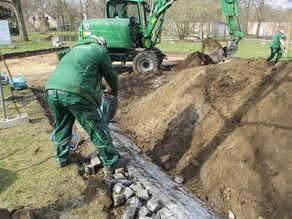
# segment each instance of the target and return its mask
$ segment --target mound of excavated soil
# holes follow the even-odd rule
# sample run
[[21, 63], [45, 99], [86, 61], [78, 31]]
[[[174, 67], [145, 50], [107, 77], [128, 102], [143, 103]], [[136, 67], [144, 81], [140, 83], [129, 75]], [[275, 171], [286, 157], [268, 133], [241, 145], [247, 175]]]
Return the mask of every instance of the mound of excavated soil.
[[192, 68], [207, 65], [214, 64], [213, 60], [208, 56], [198, 51], [191, 54], [184, 59], [179, 62], [176, 66], [171, 69], [171, 71], [161, 71], [163, 70], [153, 72], [137, 73], [129, 73], [125, 72], [125, 73], [119, 75], [120, 84], [119, 88], [119, 92], [121, 100], [122, 105], [127, 105], [128, 102], [145, 95], [155, 90], [166, 82], [170, 80], [172, 77], [183, 69]]
[[286, 63], [276, 68], [271, 67], [264, 59], [250, 59], [248, 60], [237, 60], [219, 65], [204, 66], [184, 70], [176, 74], [166, 83], [147, 95], [134, 100], [121, 107], [117, 116], [121, 127], [129, 131], [137, 143], [154, 161], [171, 174], [184, 176], [188, 188], [202, 199], [208, 202], [224, 214], [230, 210], [239, 218], [257, 218], [261, 216], [265, 218], [292, 218], [292, 162], [291, 158], [292, 150], [292, 61]]
[[176, 66], [171, 69], [175, 71], [180, 71], [184, 69], [192, 68], [196, 67], [201, 66], [212, 64], [214, 64], [214, 61], [208, 56], [198, 51], [191, 54], [183, 60], [179, 62]]

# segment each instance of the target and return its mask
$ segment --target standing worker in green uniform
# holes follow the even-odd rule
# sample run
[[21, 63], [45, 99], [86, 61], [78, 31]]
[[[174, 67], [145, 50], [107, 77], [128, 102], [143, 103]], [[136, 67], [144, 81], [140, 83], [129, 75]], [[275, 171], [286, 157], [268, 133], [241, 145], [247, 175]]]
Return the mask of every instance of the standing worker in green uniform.
[[79, 41], [75, 47], [63, 57], [48, 80], [46, 86], [46, 93], [48, 102], [54, 118], [55, 145], [56, 149], [56, 158], [60, 167], [67, 166], [70, 162], [69, 158], [70, 144], [72, 133], [72, 128], [76, 118], [88, 134], [98, 151], [105, 171], [113, 171], [114, 169], [123, 167], [129, 164], [130, 160], [126, 157], [121, 157], [113, 145], [106, 121], [100, 109], [102, 96], [102, 78], [104, 77], [111, 89], [111, 93], [113, 100], [118, 100], [118, 79], [116, 71], [113, 67], [105, 45], [107, 44], [104, 39], [92, 35], [90, 38]]
[[274, 36], [272, 40], [271, 47], [271, 54], [268, 58], [267, 61], [271, 61], [277, 54], [276, 60], [276, 64], [279, 61], [283, 54], [281, 46], [285, 49], [285, 45], [283, 41], [284, 36], [285, 32], [285, 30], [283, 29], [279, 31], [274, 35]]

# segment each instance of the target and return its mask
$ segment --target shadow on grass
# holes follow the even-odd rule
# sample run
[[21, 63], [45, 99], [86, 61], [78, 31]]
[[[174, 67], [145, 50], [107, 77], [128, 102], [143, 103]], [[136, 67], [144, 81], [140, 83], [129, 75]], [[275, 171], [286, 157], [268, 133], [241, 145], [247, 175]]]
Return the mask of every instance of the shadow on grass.
[[11, 185], [19, 178], [18, 173], [11, 171], [6, 169], [0, 168], [0, 194], [4, 191]]
[[36, 163], [23, 168], [16, 171], [17, 172], [21, 172], [30, 168], [41, 165], [41, 164], [45, 163], [49, 160], [53, 158], [51, 155], [50, 157], [48, 157], [41, 161]]
[[0, 160], [3, 160], [15, 154], [18, 150], [17, 149], [15, 150], [9, 154], [2, 157], [0, 157]]

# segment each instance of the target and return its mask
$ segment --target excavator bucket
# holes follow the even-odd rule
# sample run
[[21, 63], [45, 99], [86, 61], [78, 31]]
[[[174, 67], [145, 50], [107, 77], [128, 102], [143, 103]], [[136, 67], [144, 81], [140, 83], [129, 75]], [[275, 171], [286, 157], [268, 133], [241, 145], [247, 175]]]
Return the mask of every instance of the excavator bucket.
[[202, 52], [206, 55], [207, 55], [216, 63], [217, 63], [223, 60], [223, 50], [224, 52], [222, 45], [215, 39], [210, 37], [203, 40], [202, 45]]

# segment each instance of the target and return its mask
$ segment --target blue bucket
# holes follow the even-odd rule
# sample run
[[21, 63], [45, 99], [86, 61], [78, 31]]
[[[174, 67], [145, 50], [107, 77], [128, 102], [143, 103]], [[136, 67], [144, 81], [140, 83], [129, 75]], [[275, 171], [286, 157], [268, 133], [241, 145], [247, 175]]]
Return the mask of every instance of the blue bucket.
[[26, 82], [23, 76], [18, 76], [20, 77], [13, 77], [13, 85], [11, 80], [10, 79], [9, 86], [12, 90], [13, 89], [19, 90], [27, 88]]

